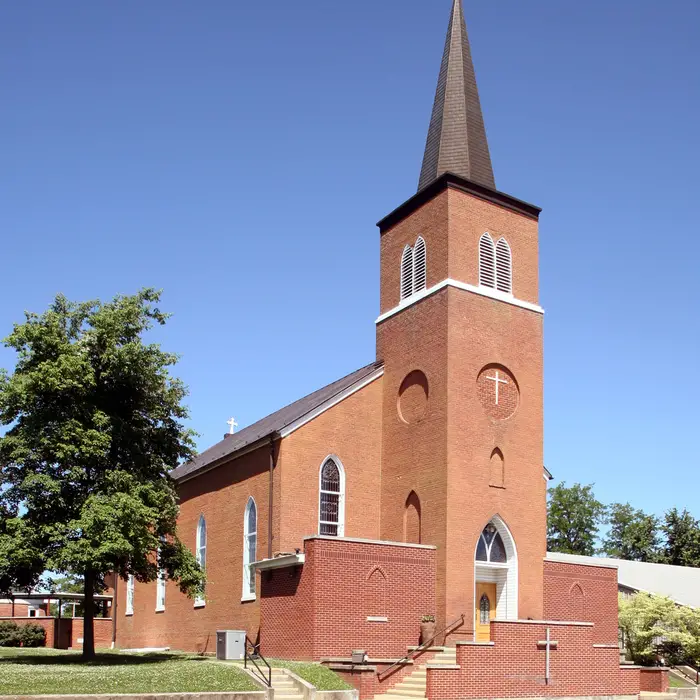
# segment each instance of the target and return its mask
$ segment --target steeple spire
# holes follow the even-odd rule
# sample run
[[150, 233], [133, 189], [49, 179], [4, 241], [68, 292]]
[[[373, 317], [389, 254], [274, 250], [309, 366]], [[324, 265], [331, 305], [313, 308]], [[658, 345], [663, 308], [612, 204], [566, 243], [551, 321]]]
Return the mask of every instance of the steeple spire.
[[484, 124], [461, 0], [454, 0], [440, 72], [419, 184], [419, 191], [448, 171], [452, 172], [472, 181], [495, 189], [495, 182]]

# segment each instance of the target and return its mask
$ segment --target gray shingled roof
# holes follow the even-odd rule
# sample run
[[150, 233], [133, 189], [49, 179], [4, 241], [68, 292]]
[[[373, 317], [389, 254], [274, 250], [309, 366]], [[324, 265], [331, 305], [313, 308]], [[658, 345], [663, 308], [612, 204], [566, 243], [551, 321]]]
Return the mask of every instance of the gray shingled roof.
[[419, 192], [446, 172], [450, 172], [482, 185], [495, 189], [495, 182], [471, 53], [461, 0], [454, 0], [440, 72], [419, 183]]
[[700, 568], [676, 566], [614, 559], [555, 553], [549, 552], [547, 556], [547, 560], [594, 565], [615, 566], [618, 570], [618, 583], [626, 588], [651, 593], [668, 597], [680, 604], [700, 609]]
[[221, 460], [226, 457], [231, 457], [236, 453], [263, 439], [276, 434], [313, 411], [323, 404], [365, 379], [382, 366], [382, 362], [374, 362], [271, 414], [231, 436], [224, 439], [198, 455], [191, 461], [178, 467], [170, 473], [175, 482], [185, 479]]

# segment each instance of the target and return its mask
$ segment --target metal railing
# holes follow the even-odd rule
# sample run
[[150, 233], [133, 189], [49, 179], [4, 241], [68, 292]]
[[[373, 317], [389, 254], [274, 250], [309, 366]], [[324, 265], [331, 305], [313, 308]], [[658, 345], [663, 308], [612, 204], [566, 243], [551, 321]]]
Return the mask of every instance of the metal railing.
[[[262, 655], [259, 650], [259, 645], [255, 645], [246, 635], [245, 642], [244, 668], [248, 669], [248, 661], [252, 664], [250, 671], [264, 683], [267, 687], [271, 687], [272, 683], [272, 671], [271, 667], [267, 661]], [[258, 660], [264, 664], [263, 668], [257, 664]]]
[[[700, 685], [700, 669], [688, 663], [684, 663], [676, 666], [672, 666], [673, 669], [689, 681], [695, 685]], [[688, 673], [686, 669], [691, 669], [693, 673], [692, 674]]]
[[466, 614], [462, 614], [459, 618], [454, 621], [441, 630], [437, 632], [428, 640], [417, 647], [404, 657], [379, 673], [377, 675], [379, 681], [381, 682], [397, 669], [407, 663], [430, 647], [435, 640], [440, 636], [448, 634], [464, 624]]

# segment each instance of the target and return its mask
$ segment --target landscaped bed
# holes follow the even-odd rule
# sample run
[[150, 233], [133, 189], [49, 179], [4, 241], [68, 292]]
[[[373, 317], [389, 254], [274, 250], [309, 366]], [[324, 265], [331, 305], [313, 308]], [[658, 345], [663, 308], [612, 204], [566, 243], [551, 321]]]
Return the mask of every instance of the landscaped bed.
[[82, 661], [80, 653], [45, 649], [0, 649], [0, 695], [76, 694], [210, 692], [240, 692], [261, 690], [241, 669], [232, 664], [225, 664], [200, 656], [164, 653], [142, 654], [127, 654], [112, 652], [99, 654], [96, 660], [86, 663]]

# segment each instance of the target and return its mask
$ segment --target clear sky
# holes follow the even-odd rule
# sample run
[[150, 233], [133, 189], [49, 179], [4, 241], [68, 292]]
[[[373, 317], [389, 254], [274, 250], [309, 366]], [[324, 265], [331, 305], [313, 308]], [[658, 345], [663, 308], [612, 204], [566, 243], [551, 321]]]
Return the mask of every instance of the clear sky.
[[[134, 292], [141, 286], [161, 287], [172, 321], [156, 335], [165, 347], [183, 355], [177, 371], [190, 387], [191, 418], [202, 448], [221, 438], [232, 414], [242, 427], [374, 359], [374, 321], [378, 313], [378, 232], [373, 224], [415, 192], [451, 0], [357, 0], [353, 3], [207, 0], [124, 0], [114, 3], [79, 0], [0, 0], [0, 233], [1, 237], [0, 332], [5, 335], [26, 309], [42, 312], [59, 291], [77, 300]], [[698, 260], [700, 4], [697, 0], [466, 0], [465, 7], [498, 188], [545, 208], [541, 220], [541, 302], [545, 309], [546, 464], [558, 479], [596, 483], [597, 496], [606, 501], [623, 500], [657, 513], [675, 504], [700, 514]], [[2, 348], [0, 365], [11, 367], [15, 357]]]

